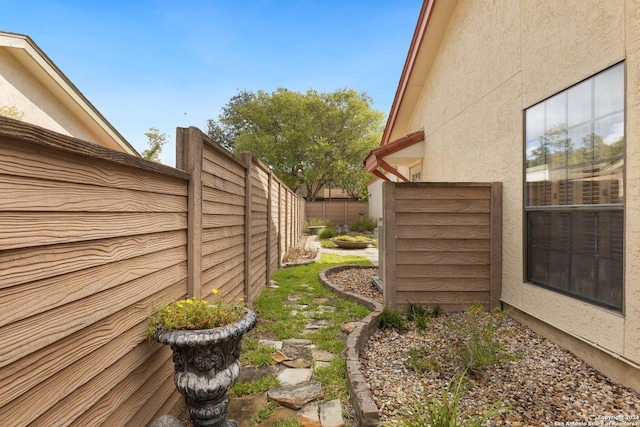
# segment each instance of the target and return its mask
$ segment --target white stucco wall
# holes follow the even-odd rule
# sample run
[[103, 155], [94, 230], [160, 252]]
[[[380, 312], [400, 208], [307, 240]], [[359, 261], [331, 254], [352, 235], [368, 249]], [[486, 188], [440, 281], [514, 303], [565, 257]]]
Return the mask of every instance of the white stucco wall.
[[64, 105], [49, 89], [18, 61], [11, 55], [7, 49], [0, 49], [0, 104], [5, 106], [14, 107], [23, 114], [22, 120], [28, 123], [34, 124], [59, 133], [116, 149], [122, 150], [115, 141], [98, 135], [84, 122]]
[[[462, 182], [467, 181], [503, 181], [503, 300], [551, 325], [636, 363], [640, 363], [640, 238], [640, 78], [640, 6], [632, 0], [530, 0], [490, 1], [460, 0], [455, 11], [411, 121], [410, 131], [425, 129], [424, 181]], [[627, 125], [625, 295], [623, 314], [586, 303], [524, 282], [523, 147], [523, 111], [532, 105], [626, 58], [627, 72]]]

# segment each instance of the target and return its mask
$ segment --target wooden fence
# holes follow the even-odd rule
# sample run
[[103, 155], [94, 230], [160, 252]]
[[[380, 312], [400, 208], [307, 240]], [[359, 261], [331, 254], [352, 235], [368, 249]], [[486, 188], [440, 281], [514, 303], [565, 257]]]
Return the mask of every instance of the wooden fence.
[[317, 218], [329, 221], [330, 226], [349, 224], [358, 221], [362, 215], [368, 215], [368, 201], [344, 200], [338, 201], [328, 201], [306, 202], [306, 219]]
[[501, 183], [397, 183], [385, 182], [383, 188], [384, 212], [380, 249], [383, 264], [384, 300], [385, 306], [398, 309], [403, 308], [410, 302], [432, 307], [436, 305], [447, 311], [460, 311], [477, 301], [491, 308], [499, 306], [501, 287]]
[[0, 343], [0, 412], [3, 426], [129, 425], [144, 426], [160, 414], [175, 413], [183, 403], [173, 384], [173, 367], [170, 348], [144, 339], [147, 319], [154, 306], [188, 295], [204, 295], [215, 287], [225, 296], [254, 298], [279, 263], [280, 255], [301, 236], [303, 202], [277, 181], [259, 162], [247, 155], [240, 161], [194, 130], [179, 130], [180, 162], [188, 171], [163, 166], [17, 121], [0, 117]]

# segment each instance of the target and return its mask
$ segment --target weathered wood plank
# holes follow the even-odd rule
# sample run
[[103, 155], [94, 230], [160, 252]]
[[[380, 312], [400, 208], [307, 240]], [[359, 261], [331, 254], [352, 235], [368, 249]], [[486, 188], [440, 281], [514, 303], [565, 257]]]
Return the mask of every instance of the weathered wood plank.
[[[71, 426], [82, 427], [90, 425], [103, 425], [108, 418], [110, 425], [126, 425], [126, 420], [117, 422], [112, 418], [113, 414], [123, 414], [131, 416], [131, 408], [140, 408], [149, 397], [146, 393], [152, 395], [157, 388], [146, 382], [152, 379], [157, 379], [153, 382], [164, 382], [167, 377], [171, 378], [173, 369], [172, 354], [169, 346], [162, 346], [145, 361], [145, 363], [132, 370], [130, 375], [100, 398], [96, 404], [89, 408], [71, 424]], [[140, 397], [141, 392], [146, 394]]]
[[165, 402], [173, 397], [177, 391], [173, 382], [172, 367], [168, 365], [163, 367], [163, 372], [151, 378], [144, 385], [119, 411], [114, 413], [110, 418], [106, 420], [105, 425], [119, 425], [142, 426], [146, 425], [154, 419], [151, 415], [155, 413], [163, 406]]
[[417, 213], [490, 213], [490, 202], [488, 199], [470, 200], [442, 200], [432, 203], [425, 203], [425, 201], [420, 199], [405, 199], [396, 201], [398, 212]]
[[399, 226], [442, 226], [479, 225], [490, 225], [490, 213], [412, 213], [398, 212], [397, 217], [397, 222]]
[[159, 163], [146, 160], [140, 157], [120, 152], [92, 143], [68, 136], [34, 125], [21, 121], [0, 117], [0, 138], [15, 141], [27, 145], [36, 145], [42, 150], [65, 152], [69, 157], [78, 156], [76, 161], [80, 163], [88, 158], [100, 159], [122, 165], [131, 166], [156, 173], [177, 177], [183, 179], [188, 179], [189, 175], [183, 171], [163, 165]]
[[448, 304], [462, 305], [468, 308], [470, 306], [477, 301], [481, 303], [488, 303], [489, 299], [489, 292], [457, 292], [453, 291], [435, 292], [404, 292], [398, 291], [397, 299], [399, 303], [405, 303], [409, 301], [420, 303], [421, 305]]
[[451, 291], [456, 292], [479, 291], [489, 291], [490, 287], [490, 282], [488, 277], [452, 278], [410, 278], [398, 277], [396, 283], [397, 291], [410, 292], [442, 292]]
[[217, 253], [227, 251], [229, 248], [243, 245], [244, 241], [244, 235], [235, 235], [224, 239], [212, 240], [207, 242], [203, 244], [202, 252], [203, 256], [206, 256]]
[[490, 251], [490, 239], [444, 239], [440, 238], [436, 239], [411, 239], [405, 238], [397, 240], [397, 252], [424, 251], [447, 251], [458, 250], [470, 252], [471, 251]]
[[56, 212], [46, 213], [33, 213], [29, 212], [15, 213], [0, 212], [0, 250], [66, 243], [70, 242], [103, 239], [115, 237], [172, 231], [186, 229], [186, 213], [87, 213], [83, 212], [63, 213]]
[[203, 222], [203, 226], [206, 230], [208, 228], [225, 227], [242, 226], [246, 223], [243, 215], [227, 215], [207, 214], [203, 216], [202, 220]]
[[[59, 340], [103, 319], [113, 313], [154, 294], [157, 290], [157, 283], [164, 283], [168, 286], [182, 280], [186, 281], [186, 262], [142, 277], [122, 285], [88, 297], [73, 304], [67, 305], [21, 320], [0, 328], [0, 335], [5, 339], [4, 350], [0, 355], [0, 367], [4, 366]], [[41, 325], [48, 325], [42, 329]]]
[[153, 307], [163, 302], [168, 302], [186, 295], [186, 282], [174, 284], [105, 318], [98, 322], [78, 331], [18, 360], [0, 370], [0, 413], [5, 405], [37, 386], [42, 380], [53, 376], [115, 339], [140, 324], [145, 324]]
[[230, 181], [220, 176], [212, 175], [206, 171], [204, 171], [202, 177], [202, 182], [203, 188], [208, 188], [231, 194], [244, 194], [245, 187], [236, 182]]
[[397, 277], [416, 278], [462, 278], [489, 277], [489, 265], [460, 265], [456, 266], [444, 265], [407, 265], [398, 269]]
[[185, 196], [187, 179], [189, 175], [181, 171], [183, 178], [158, 174], [124, 165], [116, 164], [93, 158], [70, 156], [67, 152], [54, 150], [35, 150], [28, 144], [0, 139], [0, 168], [3, 174], [49, 181], [55, 177], [55, 181], [140, 191], [151, 193]]
[[116, 263], [110, 263], [91, 268], [86, 268], [61, 275], [56, 275], [20, 285], [0, 289], [0, 313], [4, 313], [0, 320], [0, 327], [11, 323], [64, 305], [73, 303], [87, 297], [116, 287], [149, 274], [177, 265], [186, 263], [186, 249], [182, 246], [123, 260]]
[[409, 200], [414, 199], [421, 200], [462, 200], [483, 199], [488, 200], [490, 196], [491, 185], [482, 183], [415, 183], [405, 184], [399, 183], [397, 186], [397, 200]]
[[203, 203], [203, 215], [230, 215], [243, 217], [244, 215], [245, 207], [242, 205], [229, 204], [222, 202], [214, 202], [208, 201]]
[[225, 251], [219, 251], [208, 254], [203, 254], [202, 267], [203, 271], [208, 269], [216, 265], [234, 257], [241, 254], [245, 253], [245, 245], [236, 245], [234, 246], [229, 246]]
[[426, 226], [422, 227], [400, 226], [397, 227], [397, 235], [398, 239], [485, 239], [489, 239], [491, 230], [489, 225], [462, 225], [460, 226]]
[[33, 212], [48, 211], [71, 212], [186, 212], [186, 196], [162, 195], [125, 189], [118, 189], [55, 181], [49, 181], [4, 175], [0, 174], [0, 211], [29, 211]]
[[[85, 366], [86, 372], [81, 375], [73, 375], [73, 372], [61, 372], [58, 378], [53, 378], [52, 383], [45, 389], [59, 389], [66, 388], [64, 399], [56, 399], [54, 405], [45, 413], [32, 422], [34, 427], [46, 427], [54, 425], [65, 425], [75, 420], [89, 407], [97, 403], [104, 394], [124, 380], [130, 375], [132, 369], [141, 365], [154, 353], [153, 349], [156, 344], [147, 341], [141, 342], [132, 342], [133, 346], [125, 353], [116, 357], [116, 349], [110, 346], [103, 351], [95, 352], [81, 362]], [[71, 388], [70, 384], [82, 382], [77, 388]], [[34, 397], [42, 394], [37, 394], [29, 399], [33, 402]], [[119, 337], [113, 341], [121, 341]]]
[[397, 265], [404, 265], [420, 264], [429, 265], [434, 264], [441, 265], [488, 265], [490, 260], [489, 251], [483, 252], [447, 251], [411, 251], [409, 252], [398, 252], [398, 258]]
[[219, 189], [205, 186], [203, 188], [203, 204], [212, 204], [223, 203], [227, 204], [232, 205], [244, 206], [245, 200], [243, 196], [238, 194], [226, 192]]

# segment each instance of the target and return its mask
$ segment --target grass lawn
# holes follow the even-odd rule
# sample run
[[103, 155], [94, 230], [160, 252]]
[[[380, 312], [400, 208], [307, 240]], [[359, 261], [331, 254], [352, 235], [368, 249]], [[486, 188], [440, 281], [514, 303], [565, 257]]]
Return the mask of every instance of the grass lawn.
[[[327, 367], [317, 369], [313, 375], [313, 379], [321, 382], [324, 394], [321, 403], [339, 398], [344, 405], [350, 405], [345, 361], [346, 334], [340, 330], [340, 324], [359, 320], [370, 314], [367, 308], [344, 299], [326, 289], [319, 280], [320, 271], [330, 267], [345, 264], [372, 265], [366, 258], [358, 256], [339, 256], [331, 254], [323, 254], [317, 262], [278, 270], [272, 277], [278, 284], [279, 288], [265, 288], [253, 304], [253, 308], [258, 316], [259, 322], [258, 326], [246, 335], [243, 341], [242, 366], [263, 366], [275, 363], [271, 358], [272, 349], [257, 345], [259, 339], [283, 340], [290, 338], [299, 338], [310, 339], [318, 349], [329, 351], [337, 356]], [[329, 326], [307, 334], [302, 333], [309, 319], [300, 312], [293, 314], [288, 304], [308, 305], [307, 310], [317, 310], [321, 304], [337, 307], [337, 312], [320, 312], [313, 317], [332, 321]], [[278, 384], [277, 379], [273, 376], [247, 383], [237, 383], [230, 392], [231, 395], [261, 394]], [[255, 417], [256, 422], [265, 419], [276, 409], [278, 405], [270, 404]], [[294, 303], [289, 300], [290, 296], [298, 297]]]

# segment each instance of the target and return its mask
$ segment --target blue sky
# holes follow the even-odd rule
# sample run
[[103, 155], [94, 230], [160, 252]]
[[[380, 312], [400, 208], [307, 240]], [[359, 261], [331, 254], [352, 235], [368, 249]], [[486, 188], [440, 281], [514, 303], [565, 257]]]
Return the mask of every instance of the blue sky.
[[346, 87], [365, 92], [373, 98], [375, 109], [388, 113], [393, 99], [421, 6], [421, 0], [266, 0], [262, 1], [222, 0], [198, 0], [166, 1], [140, 0], [82, 1], [30, 0], [18, 2], [0, 1], [0, 30], [28, 35], [139, 152], [147, 147], [145, 134], [151, 126], [168, 135], [170, 143], [163, 150], [161, 162], [175, 165], [175, 127], [195, 126], [206, 132], [206, 120], [217, 118], [223, 106], [240, 90], [271, 92], [279, 87], [302, 92], [312, 88], [325, 93]]

